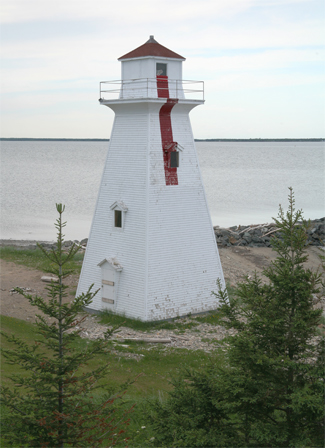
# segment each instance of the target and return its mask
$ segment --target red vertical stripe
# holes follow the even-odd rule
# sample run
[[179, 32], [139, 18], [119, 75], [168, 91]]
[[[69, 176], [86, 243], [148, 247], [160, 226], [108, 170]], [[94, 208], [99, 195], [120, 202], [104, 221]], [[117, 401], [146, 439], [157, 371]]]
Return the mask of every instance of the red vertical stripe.
[[169, 98], [168, 78], [169, 77], [165, 76], [157, 75], [157, 88], [158, 98]]
[[[178, 99], [167, 99], [167, 101], [161, 108], [159, 112], [160, 126], [161, 133], [164, 164], [165, 175], [166, 185], [178, 185], [177, 168], [170, 168], [170, 152], [175, 151], [176, 144], [173, 140], [172, 126], [171, 121], [171, 112], [174, 105], [178, 103]], [[159, 94], [159, 88], [158, 91]]]

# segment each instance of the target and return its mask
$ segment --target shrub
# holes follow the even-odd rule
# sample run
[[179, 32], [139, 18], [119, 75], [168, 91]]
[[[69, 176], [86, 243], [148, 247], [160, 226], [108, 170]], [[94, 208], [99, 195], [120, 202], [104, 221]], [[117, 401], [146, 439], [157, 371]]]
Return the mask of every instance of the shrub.
[[107, 331], [103, 340], [97, 340], [89, 344], [86, 349], [78, 348], [77, 340], [82, 329], [78, 329], [84, 318], [79, 315], [91, 302], [96, 292], [90, 287], [86, 294], [82, 294], [71, 303], [63, 303], [67, 288], [64, 284], [64, 277], [70, 273], [66, 267], [79, 249], [72, 245], [67, 253], [63, 252], [63, 236], [62, 231], [65, 225], [62, 221], [64, 206], [57, 204], [58, 218], [55, 225], [57, 229], [57, 247], [48, 252], [39, 245], [52, 266], [51, 272], [58, 277], [58, 282], [52, 282], [48, 289], [48, 300], [38, 296], [33, 296], [17, 289], [23, 296], [43, 314], [37, 316], [36, 326], [39, 336], [34, 345], [30, 346], [14, 335], [2, 334], [6, 339], [14, 345], [14, 349], [2, 349], [3, 354], [8, 362], [20, 367], [24, 374], [15, 374], [10, 379], [14, 387], [1, 387], [1, 401], [4, 406], [1, 425], [2, 439], [6, 446], [59, 447], [85, 447], [114, 446], [123, 436], [125, 428], [128, 424], [127, 414], [130, 410], [120, 412], [118, 404], [122, 399], [122, 393], [112, 393], [108, 382], [100, 387], [100, 395], [95, 393], [100, 380], [106, 378], [108, 373], [108, 362], [94, 370], [86, 368], [97, 354], [104, 354], [108, 357], [107, 340], [114, 330]]
[[300, 224], [302, 217], [301, 210], [295, 211], [293, 192], [290, 188], [288, 212], [284, 213], [280, 205], [279, 217], [275, 221], [280, 231], [280, 238], [273, 240], [272, 244], [278, 258], [263, 272], [269, 281], [263, 284], [257, 276], [238, 284], [230, 302], [226, 291], [220, 291], [216, 294], [220, 301], [224, 325], [236, 330], [236, 334], [224, 341], [226, 351], [223, 365], [218, 357], [212, 360], [209, 366], [199, 370], [183, 371], [182, 375], [173, 381], [174, 389], [165, 402], [156, 401], [150, 406], [149, 418], [156, 432], [155, 442], [157, 446], [226, 447], [319, 447], [324, 446], [324, 401], [324, 339], [317, 336], [322, 310], [314, 309], [313, 302], [321, 281], [320, 275], [305, 268], [303, 264], [308, 258], [305, 251], [307, 223]]

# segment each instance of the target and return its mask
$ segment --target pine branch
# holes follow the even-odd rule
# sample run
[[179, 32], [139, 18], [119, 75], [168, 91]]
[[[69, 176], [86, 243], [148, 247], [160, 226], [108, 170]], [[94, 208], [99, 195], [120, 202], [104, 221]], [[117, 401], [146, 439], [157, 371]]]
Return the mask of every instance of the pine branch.
[[[79, 317], [85, 306], [89, 305], [97, 293], [91, 285], [86, 293], [78, 297], [71, 303], [63, 303], [67, 288], [64, 284], [64, 277], [71, 271], [63, 267], [77, 254], [78, 249], [74, 244], [67, 253], [63, 253], [64, 236], [62, 231], [66, 224], [62, 221], [63, 205], [57, 204], [58, 218], [55, 224], [57, 231], [57, 239], [56, 248], [49, 251], [40, 246], [42, 252], [54, 266], [50, 270], [59, 277], [59, 281], [46, 287], [47, 299], [29, 294], [19, 288], [15, 289], [44, 315], [37, 314], [36, 325], [39, 336], [34, 346], [30, 347], [23, 341], [13, 335], [3, 335], [17, 348], [3, 350], [4, 356], [9, 364], [21, 366], [27, 376], [14, 375], [9, 379], [17, 385], [14, 394], [2, 387], [1, 393], [2, 401], [7, 407], [10, 413], [2, 421], [4, 441], [8, 436], [11, 441], [27, 440], [35, 446], [58, 446], [62, 448], [66, 442], [72, 446], [88, 446], [85, 441], [97, 438], [109, 440], [113, 430], [124, 423], [120, 421], [114, 426], [95, 427], [95, 423], [116, 412], [114, 402], [119, 396], [111, 397], [109, 401], [101, 400], [95, 404], [89, 394], [100, 387], [108, 390], [109, 386], [103, 386], [99, 383], [108, 373], [108, 365], [104, 365], [90, 371], [84, 371], [83, 367], [98, 354], [108, 354], [107, 340], [116, 329], [108, 330], [102, 340], [93, 342], [86, 350], [81, 350], [71, 345], [82, 331], [74, 327], [81, 324], [86, 317]], [[17, 430], [14, 434], [11, 429], [10, 411], [15, 422]], [[54, 322], [50, 325], [44, 316], [50, 317]]]

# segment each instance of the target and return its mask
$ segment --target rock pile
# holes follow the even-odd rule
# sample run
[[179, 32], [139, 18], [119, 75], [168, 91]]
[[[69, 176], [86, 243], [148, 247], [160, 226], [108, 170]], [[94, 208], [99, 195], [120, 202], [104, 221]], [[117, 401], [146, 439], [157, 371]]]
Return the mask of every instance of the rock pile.
[[[242, 226], [235, 226], [228, 228], [224, 228], [217, 226], [214, 227], [215, 236], [218, 246], [223, 247], [237, 246], [260, 247], [271, 247], [271, 238], [274, 236], [281, 238], [280, 234], [275, 223], [265, 224]], [[307, 244], [313, 246], [325, 246], [325, 217], [311, 221], [307, 232], [308, 236]], [[24, 249], [36, 249], [37, 241], [32, 241], [0, 240], [0, 246], [15, 246]], [[86, 238], [80, 241], [74, 240], [65, 241], [63, 247], [67, 250], [74, 244], [80, 247], [80, 250], [85, 250], [87, 245], [88, 239]], [[52, 249], [56, 247], [55, 242], [38, 242], [39, 244], [48, 249]]]
[[[270, 224], [266, 224], [245, 226], [235, 226], [228, 228], [222, 228], [218, 226], [214, 227], [215, 235], [218, 246], [224, 247], [227, 246], [238, 246], [261, 247], [271, 247], [271, 238], [275, 236], [281, 239], [281, 235], [275, 223]], [[321, 218], [310, 222], [310, 225], [307, 231], [308, 238], [307, 243], [314, 246], [325, 246], [325, 218]]]
[[[79, 242], [78, 240], [70, 240], [64, 241], [63, 246], [63, 250], [68, 250], [74, 243], [77, 247], [78, 245], [80, 249], [85, 250], [87, 245], [88, 239], [87, 237]], [[54, 249], [56, 248], [56, 244], [55, 243], [45, 242], [40, 242], [39, 244], [43, 247], [47, 249]]]
[[[281, 236], [277, 228], [275, 223], [263, 224], [244, 226], [235, 226], [228, 228], [224, 228], [217, 226], [214, 227], [215, 236], [218, 246], [222, 247], [231, 246], [265, 247], [271, 247], [271, 238], [274, 236], [281, 238]], [[325, 246], [325, 218], [315, 220], [311, 221], [307, 233], [308, 237], [307, 244], [314, 246]], [[67, 249], [74, 243], [80, 246], [81, 249], [85, 249], [87, 245], [88, 239], [86, 238], [81, 241], [65, 241], [64, 245]], [[52, 248], [55, 244], [49, 244], [41, 243], [45, 247]]]
[[[222, 340], [228, 336], [232, 336], [236, 334], [236, 330], [232, 329], [227, 329], [221, 325], [213, 325], [206, 323], [198, 323], [194, 327], [181, 330], [168, 330], [164, 329], [148, 331], [138, 331], [125, 327], [120, 327], [118, 331], [112, 336], [113, 348], [111, 352], [122, 357], [133, 358], [139, 361], [144, 356], [124, 350], [129, 347], [129, 341], [146, 342], [146, 344], [141, 346], [142, 350], [150, 350], [155, 347], [164, 345], [168, 351], [169, 347], [191, 350], [201, 350], [207, 353], [211, 353], [218, 348], [227, 349], [222, 344]], [[103, 338], [107, 329], [111, 327], [99, 323], [99, 316], [87, 315], [81, 326], [81, 331], [80, 336], [85, 339], [95, 340], [99, 338]], [[194, 322], [188, 317], [182, 317], [173, 322], [184, 324], [185, 328], [188, 323]], [[317, 299], [317, 305], [324, 308], [325, 304], [325, 296], [321, 300]], [[320, 336], [315, 336], [310, 343], [315, 343]], [[325, 327], [321, 325], [321, 331]]]
[[[138, 331], [125, 327], [120, 327], [118, 331], [113, 335], [112, 340], [116, 351], [118, 351], [119, 346], [128, 347], [128, 341], [147, 342], [143, 347], [143, 349], [149, 350], [158, 344], [163, 344], [168, 347], [181, 348], [191, 350], [202, 350], [206, 352], [211, 352], [220, 347], [220, 343], [226, 336], [235, 334], [235, 330], [228, 330], [220, 325], [212, 325], [205, 323], [199, 323], [192, 329], [185, 328], [183, 331], [177, 330], [167, 330], [163, 329], [150, 331]], [[93, 340], [103, 337], [106, 330], [111, 327], [99, 323], [99, 317], [92, 315], [88, 315], [81, 325], [82, 330], [80, 334], [82, 338]], [[175, 321], [175, 323], [181, 323], [185, 325], [192, 321], [190, 318], [184, 317]]]

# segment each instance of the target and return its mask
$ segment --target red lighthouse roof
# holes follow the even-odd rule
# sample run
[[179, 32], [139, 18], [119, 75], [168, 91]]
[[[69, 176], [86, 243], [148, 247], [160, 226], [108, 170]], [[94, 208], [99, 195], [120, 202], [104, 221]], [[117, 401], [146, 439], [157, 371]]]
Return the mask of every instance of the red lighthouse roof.
[[151, 35], [149, 40], [144, 44], [140, 46], [132, 51], [120, 57], [118, 60], [137, 58], [152, 56], [167, 58], [171, 58], [185, 60], [184, 57], [172, 51], [158, 43], [154, 38], [155, 37]]

